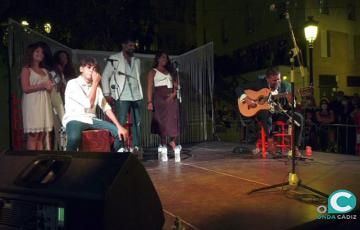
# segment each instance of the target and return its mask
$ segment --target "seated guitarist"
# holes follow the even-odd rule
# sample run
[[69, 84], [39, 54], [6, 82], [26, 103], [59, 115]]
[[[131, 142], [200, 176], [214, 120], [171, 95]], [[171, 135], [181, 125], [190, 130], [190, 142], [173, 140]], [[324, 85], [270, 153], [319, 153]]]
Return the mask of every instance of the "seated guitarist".
[[[247, 90], [252, 90], [257, 91], [266, 88], [271, 90], [271, 94], [277, 94], [284, 93], [288, 92], [287, 97], [279, 100], [278, 104], [285, 109], [290, 107], [289, 101], [292, 101], [291, 96], [291, 86], [285, 82], [281, 82], [281, 73], [275, 68], [269, 68], [266, 73], [266, 77], [263, 79], [258, 79], [257, 81], [244, 84], [236, 88], [236, 92], [238, 99], [241, 103], [246, 102], [249, 108], [255, 108], [258, 106], [256, 98], [251, 98], [244, 92]], [[275, 155], [276, 153], [276, 149], [272, 135], [272, 122], [277, 120], [281, 120], [285, 121], [289, 120], [290, 111], [288, 115], [284, 114], [284, 110], [280, 111], [275, 109], [275, 111], [268, 110], [259, 110], [256, 115], [256, 119], [263, 125], [265, 131], [268, 144], [268, 150], [270, 154]], [[303, 129], [304, 120], [302, 115], [300, 113], [294, 112], [294, 118], [296, 122], [299, 126], [295, 126], [295, 146], [297, 150], [295, 154], [299, 154], [298, 147], [300, 146]], [[269, 96], [268, 94], [263, 96]]]

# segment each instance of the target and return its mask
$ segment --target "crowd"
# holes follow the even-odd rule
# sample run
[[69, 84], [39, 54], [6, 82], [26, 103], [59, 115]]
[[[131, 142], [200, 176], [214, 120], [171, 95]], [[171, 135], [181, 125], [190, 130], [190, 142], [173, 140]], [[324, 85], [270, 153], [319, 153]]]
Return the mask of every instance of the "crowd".
[[301, 112], [305, 115], [306, 126], [305, 127], [305, 143], [311, 146], [315, 149], [331, 152], [351, 153], [355, 153], [358, 133], [356, 127], [360, 126], [359, 119], [360, 121], [360, 111], [359, 107], [360, 103], [360, 99], [357, 93], [351, 96], [345, 96], [343, 91], [338, 91], [335, 96], [334, 99], [322, 98], [320, 100], [319, 106], [316, 106], [314, 100], [310, 97], [303, 101], [301, 108]]

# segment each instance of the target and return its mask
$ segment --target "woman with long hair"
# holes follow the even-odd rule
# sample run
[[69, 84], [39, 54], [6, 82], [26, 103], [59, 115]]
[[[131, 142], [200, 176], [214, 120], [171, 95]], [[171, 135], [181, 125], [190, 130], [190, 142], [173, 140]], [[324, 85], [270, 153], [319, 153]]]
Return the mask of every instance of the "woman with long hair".
[[75, 69], [74, 69], [71, 58], [68, 52], [64, 50], [59, 50], [54, 53], [53, 57], [55, 68], [55, 72], [60, 76], [59, 79], [59, 90], [64, 101], [64, 95], [66, 84], [69, 80], [76, 77]]
[[41, 43], [35, 43], [28, 46], [25, 63], [21, 73], [21, 84], [23, 92], [22, 103], [23, 126], [25, 134], [28, 134], [26, 148], [28, 150], [44, 150], [44, 141], [45, 133], [51, 131], [53, 127], [53, 119], [50, 95], [49, 93], [52, 89], [54, 84], [50, 79], [48, 73], [43, 64], [44, 58], [44, 51]]
[[176, 75], [173, 70], [168, 54], [164, 52], [158, 52], [155, 57], [154, 62], [153, 69], [149, 71], [148, 75], [147, 94], [148, 101], [147, 104], [147, 109], [153, 112], [153, 115], [151, 125], [151, 132], [160, 136], [160, 145], [158, 149], [159, 155], [162, 161], [168, 161], [167, 153], [167, 137], [170, 137], [170, 141], [168, 145], [173, 149], [175, 157], [175, 162], [180, 162], [181, 160], [180, 154], [181, 146], [176, 144], [176, 138], [179, 134], [179, 106], [176, 97], [176, 90], [177, 86]]

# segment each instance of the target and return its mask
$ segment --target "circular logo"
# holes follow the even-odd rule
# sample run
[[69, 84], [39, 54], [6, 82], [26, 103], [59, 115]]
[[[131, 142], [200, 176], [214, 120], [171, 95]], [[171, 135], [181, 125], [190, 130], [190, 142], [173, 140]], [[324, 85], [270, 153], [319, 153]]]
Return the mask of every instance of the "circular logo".
[[347, 213], [354, 209], [356, 206], [356, 199], [355, 195], [351, 192], [347, 190], [337, 190], [330, 195], [328, 201], [328, 213]]
[[325, 205], [321, 205], [317, 207], [317, 212], [323, 214], [325, 214], [327, 210], [327, 207]]

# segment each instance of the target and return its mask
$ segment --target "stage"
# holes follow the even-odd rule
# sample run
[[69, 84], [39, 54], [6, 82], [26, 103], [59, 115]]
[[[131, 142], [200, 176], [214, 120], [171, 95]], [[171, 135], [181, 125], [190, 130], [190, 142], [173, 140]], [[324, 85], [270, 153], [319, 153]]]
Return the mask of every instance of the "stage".
[[[289, 187], [258, 192], [248, 195], [249, 191], [261, 187], [288, 181], [288, 173], [292, 164], [288, 158], [270, 159], [262, 159], [250, 152], [255, 146], [220, 142], [206, 142], [184, 147], [181, 163], [175, 163], [171, 155], [168, 162], [161, 162], [154, 158], [157, 154], [155, 149], [145, 151], [143, 163], [153, 182], [160, 197], [163, 207], [166, 221], [163, 229], [172, 229], [176, 215], [181, 218], [183, 226], [187, 229], [259, 229], [320, 228], [329, 223], [329, 220], [317, 220], [318, 216], [317, 207], [322, 204], [327, 206], [327, 199], [315, 195], [309, 191], [301, 188], [295, 190], [291, 189], [286, 191]], [[313, 160], [299, 160], [296, 164], [297, 174], [304, 184], [328, 194], [340, 189], [346, 189], [352, 192], [359, 198], [360, 194], [360, 157], [351, 155], [313, 152]], [[353, 224], [358, 224], [360, 216], [357, 214], [357, 220], [345, 220], [338, 227], [344, 229], [354, 228]]]

